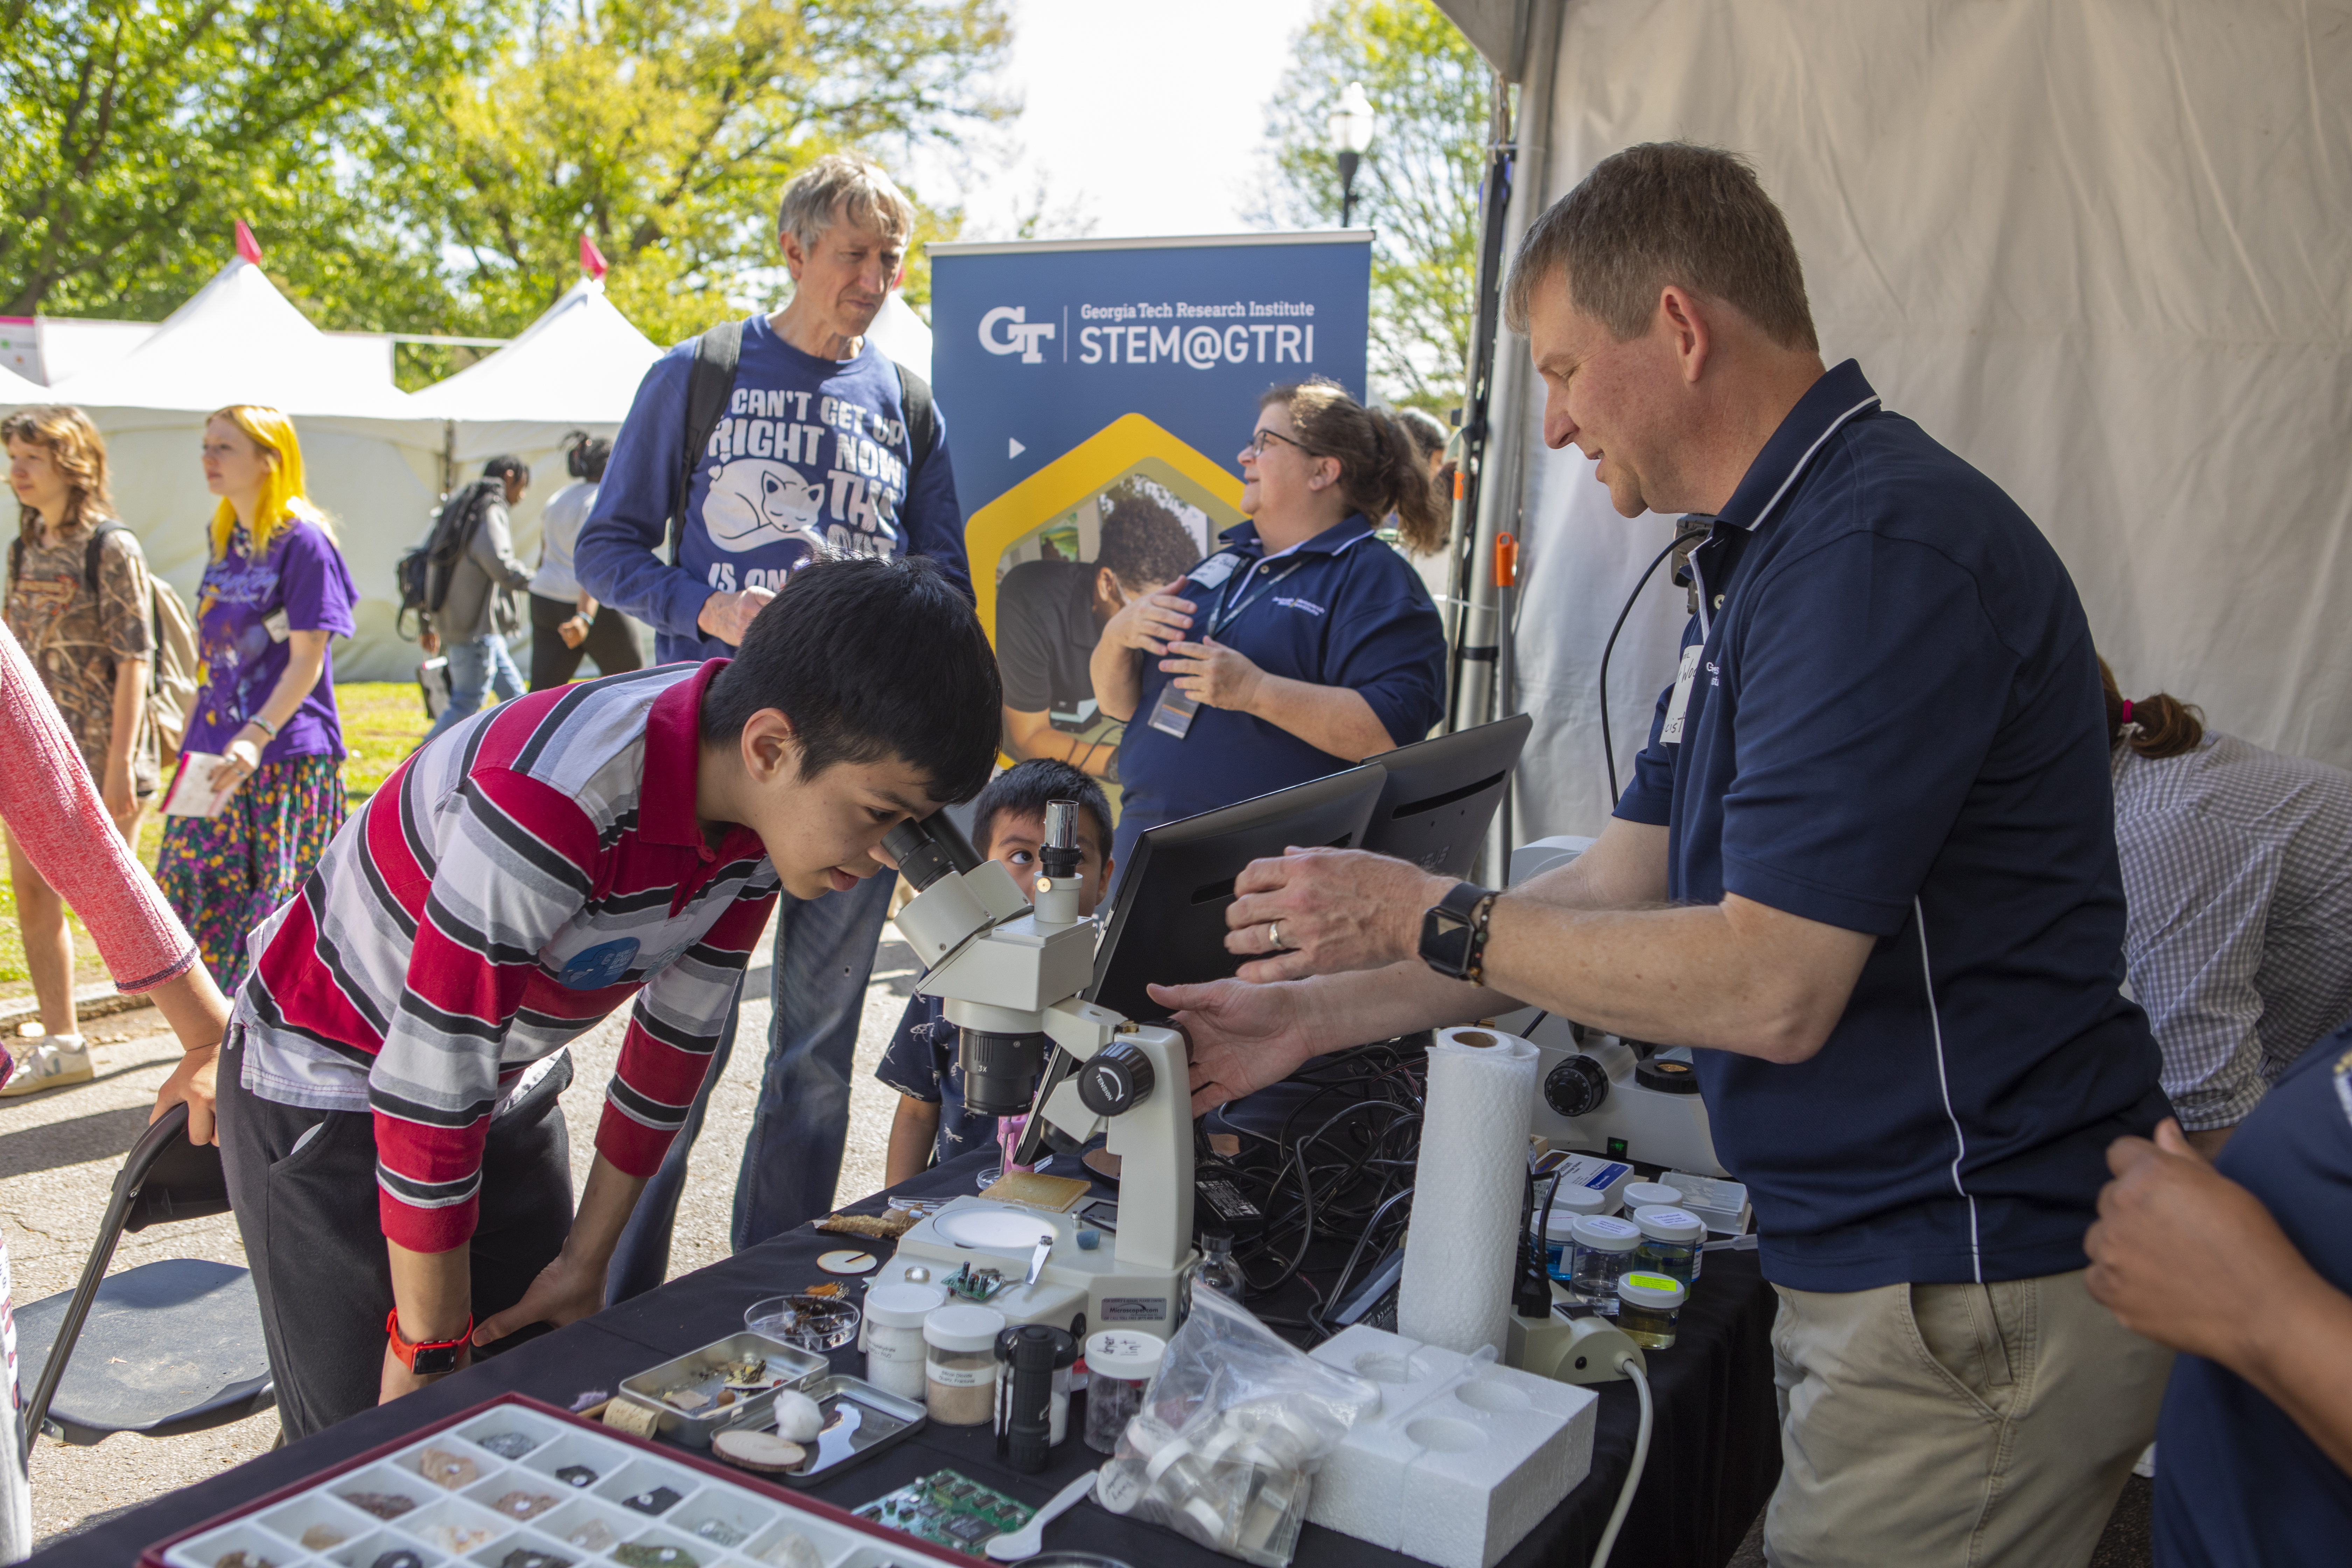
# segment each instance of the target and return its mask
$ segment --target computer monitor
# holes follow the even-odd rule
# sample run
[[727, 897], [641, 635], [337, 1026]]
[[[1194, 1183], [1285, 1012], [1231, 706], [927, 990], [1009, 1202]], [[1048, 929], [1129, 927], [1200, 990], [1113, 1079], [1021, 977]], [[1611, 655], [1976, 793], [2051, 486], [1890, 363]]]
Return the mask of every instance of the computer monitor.
[[1411, 861], [1435, 874], [1465, 878], [1472, 868], [1531, 729], [1532, 717], [1524, 712], [1495, 722], [1421, 742], [1368, 759], [1368, 764], [1382, 767], [1388, 776], [1360, 847]]
[[1284, 790], [1150, 829], [1139, 836], [1120, 873], [1087, 999], [1141, 1022], [1164, 1017], [1167, 1010], [1151, 1002], [1145, 985], [1193, 984], [1231, 976], [1244, 961], [1225, 950], [1225, 916], [1238, 875], [1253, 860], [1281, 856], [1289, 846], [1358, 847], [1386, 773], [1380, 765], [1369, 763]]

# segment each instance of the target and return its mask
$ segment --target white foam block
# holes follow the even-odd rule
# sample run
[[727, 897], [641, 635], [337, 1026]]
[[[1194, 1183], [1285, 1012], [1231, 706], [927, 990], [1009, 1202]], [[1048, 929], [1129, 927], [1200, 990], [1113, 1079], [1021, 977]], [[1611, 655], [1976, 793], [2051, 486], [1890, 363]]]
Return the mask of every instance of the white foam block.
[[1360, 1420], [1317, 1475], [1308, 1516], [1312, 1521], [1447, 1568], [1491, 1568], [1578, 1484], [1589, 1471], [1597, 1408], [1593, 1392], [1492, 1364], [1445, 1389], [1466, 1358], [1359, 1324], [1316, 1350], [1315, 1357], [1371, 1377], [1381, 1384], [1383, 1409]]

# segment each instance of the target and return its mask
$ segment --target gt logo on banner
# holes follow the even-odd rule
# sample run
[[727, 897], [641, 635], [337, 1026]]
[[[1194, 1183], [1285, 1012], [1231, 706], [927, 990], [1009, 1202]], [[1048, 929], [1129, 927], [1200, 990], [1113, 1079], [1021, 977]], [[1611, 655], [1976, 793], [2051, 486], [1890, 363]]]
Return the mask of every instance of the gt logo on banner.
[[[1024, 308], [1000, 306], [988, 311], [980, 321], [979, 336], [982, 346], [992, 355], [1020, 354], [1021, 363], [1044, 363], [1044, 356], [1037, 347], [1040, 341], [1055, 338], [1057, 327], [1052, 322], [1024, 323]], [[1009, 326], [1001, 336], [993, 335], [998, 328]]]

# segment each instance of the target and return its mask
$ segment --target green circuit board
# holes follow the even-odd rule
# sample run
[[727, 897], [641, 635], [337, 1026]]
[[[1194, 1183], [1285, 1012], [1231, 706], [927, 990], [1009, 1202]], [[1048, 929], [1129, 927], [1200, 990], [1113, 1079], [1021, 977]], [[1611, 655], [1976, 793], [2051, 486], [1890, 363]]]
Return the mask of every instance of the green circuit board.
[[983, 1554], [986, 1542], [998, 1533], [1021, 1528], [1036, 1513], [1033, 1507], [973, 1481], [953, 1470], [942, 1470], [922, 1478], [855, 1510], [857, 1517], [910, 1534], [917, 1539], [977, 1557]]

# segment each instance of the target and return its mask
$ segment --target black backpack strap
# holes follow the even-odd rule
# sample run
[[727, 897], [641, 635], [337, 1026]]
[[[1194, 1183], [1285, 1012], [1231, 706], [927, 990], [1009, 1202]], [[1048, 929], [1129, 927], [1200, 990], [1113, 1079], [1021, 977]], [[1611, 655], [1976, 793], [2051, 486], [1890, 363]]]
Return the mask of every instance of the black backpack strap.
[[926, 380], [905, 365], [893, 361], [901, 387], [903, 409], [910, 447], [910, 462], [907, 486], [910, 494], [915, 478], [936, 446], [938, 435], [938, 419], [933, 392]]
[[9, 542], [8, 559], [8, 577], [11, 586], [20, 574], [25, 545], [21, 533]]
[[698, 339], [690, 364], [686, 409], [686, 439], [668, 530], [669, 559], [673, 564], [678, 562], [691, 478], [730, 399], [740, 353], [743, 322], [735, 320], [710, 328]]
[[101, 565], [103, 541], [109, 533], [131, 531], [125, 524], [115, 521], [108, 521], [96, 525], [86, 545], [85, 566], [85, 583], [93, 598], [97, 596]]

